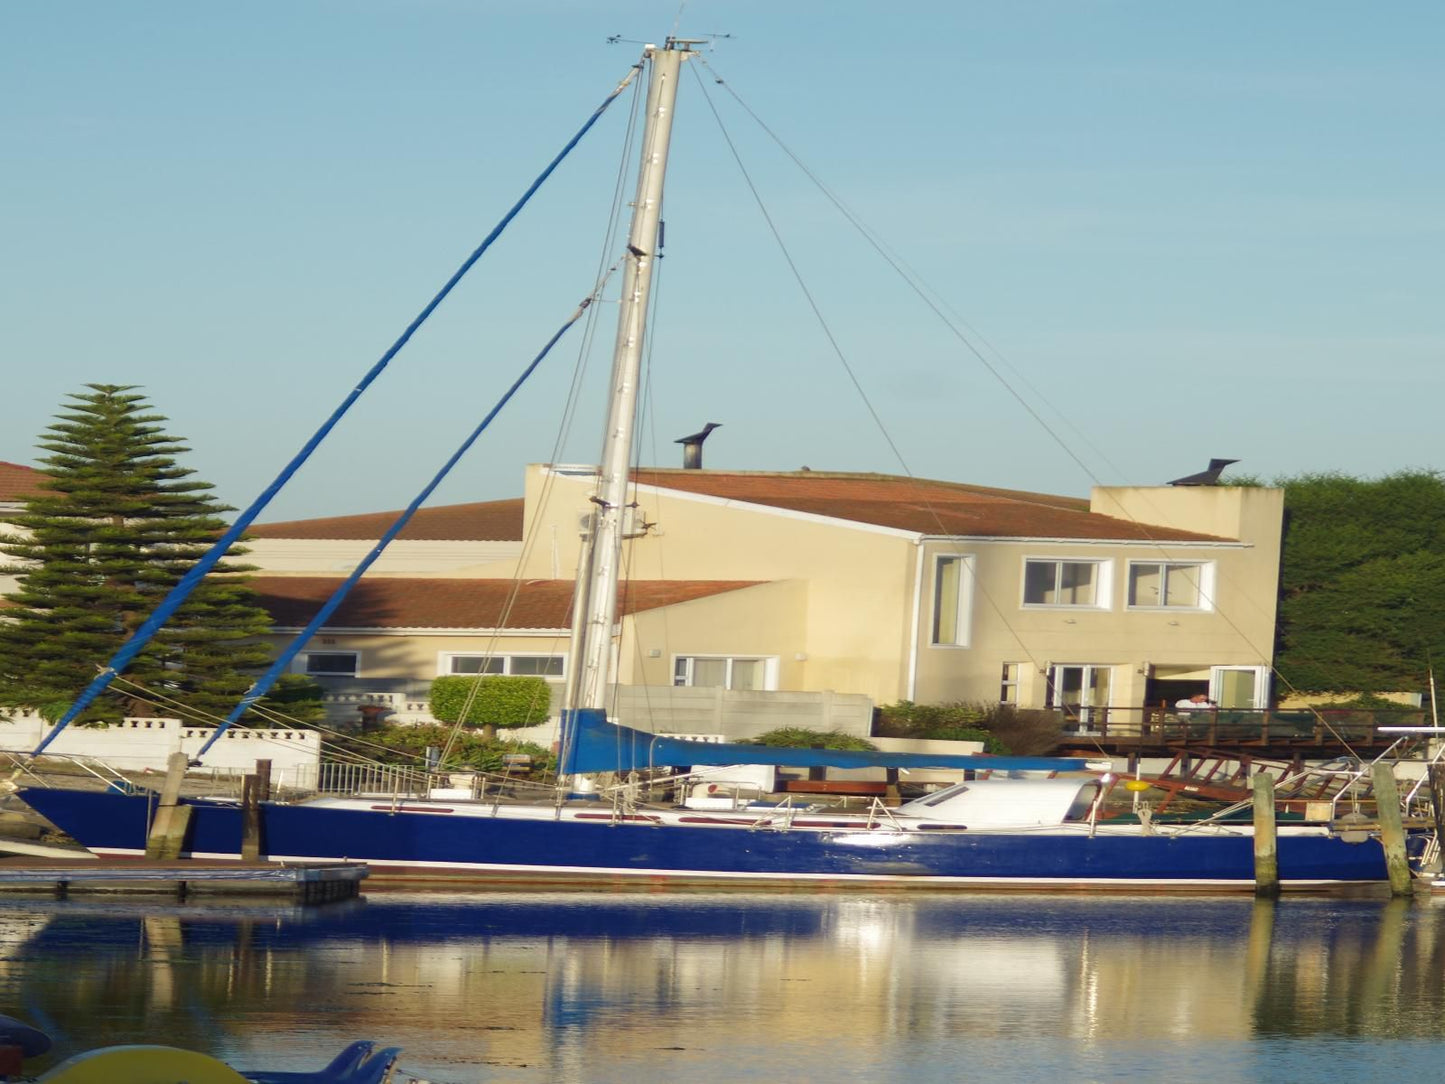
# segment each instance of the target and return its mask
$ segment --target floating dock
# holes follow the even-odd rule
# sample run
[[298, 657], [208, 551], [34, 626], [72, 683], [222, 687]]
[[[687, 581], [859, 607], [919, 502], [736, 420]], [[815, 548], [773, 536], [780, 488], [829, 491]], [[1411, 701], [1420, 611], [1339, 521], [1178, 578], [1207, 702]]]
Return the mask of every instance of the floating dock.
[[284, 864], [261, 862], [208, 863], [189, 860], [161, 862], [141, 860], [39, 860], [27, 857], [0, 859], [0, 892], [31, 893], [45, 890], [62, 897], [82, 893], [136, 893], [167, 894], [183, 900], [199, 896], [234, 897], [270, 896], [304, 904], [320, 903], [356, 898], [362, 881], [370, 874], [367, 866], [359, 863], [306, 863]]

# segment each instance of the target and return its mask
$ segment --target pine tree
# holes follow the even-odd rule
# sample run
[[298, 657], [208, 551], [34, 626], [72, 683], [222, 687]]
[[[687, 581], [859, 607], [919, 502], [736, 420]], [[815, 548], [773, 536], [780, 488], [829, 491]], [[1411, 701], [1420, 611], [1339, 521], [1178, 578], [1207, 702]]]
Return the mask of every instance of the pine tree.
[[[48, 492], [30, 499], [9, 521], [16, 530], [0, 535], [0, 552], [13, 560], [4, 570], [20, 578], [0, 615], [0, 706], [35, 710], [56, 719], [226, 526], [221, 515], [228, 510], [174, 458], [190, 450], [160, 427], [165, 421], [132, 386], [90, 384], [86, 393], [76, 393], [40, 439]], [[237, 565], [221, 563], [79, 722], [117, 721], [125, 714], [226, 714], [269, 660], [271, 651], [262, 639], [270, 624]]]

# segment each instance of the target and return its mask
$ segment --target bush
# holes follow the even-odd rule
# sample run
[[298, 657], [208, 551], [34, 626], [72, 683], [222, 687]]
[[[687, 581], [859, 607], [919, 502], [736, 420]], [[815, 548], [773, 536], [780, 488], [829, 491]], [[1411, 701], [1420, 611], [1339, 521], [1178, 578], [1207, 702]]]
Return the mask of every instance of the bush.
[[987, 752], [1022, 756], [1045, 755], [1056, 750], [1062, 737], [1062, 722], [1056, 713], [1044, 710], [1022, 709], [1000, 704], [955, 702], [933, 705], [902, 701], [896, 704], [878, 707], [875, 717], [875, 733], [881, 736], [928, 740], [954, 740], [983, 741]]
[[[491, 726], [511, 728], [535, 725], [545, 722], [550, 716], [551, 688], [543, 678], [528, 676], [441, 676], [433, 680], [430, 693], [430, 713], [440, 721], [471, 726]], [[466, 707], [466, 719], [460, 718]]]
[[[334, 744], [367, 758], [389, 763], [423, 764], [427, 747], [446, 748], [454, 727], [431, 725], [427, 726], [388, 726], [366, 736], [365, 743], [340, 740]], [[504, 771], [503, 757], [510, 754], [525, 754], [532, 757], [534, 774], [555, 772], [555, 756], [548, 750], [533, 743], [502, 740], [488, 740], [474, 733], [464, 732], [456, 735], [443, 769], [471, 769], [500, 774]]]
[[876, 746], [865, 739], [839, 731], [822, 732], [800, 727], [786, 727], [770, 731], [739, 744], [752, 744], [773, 747], [825, 749], [864, 751], [876, 751]]

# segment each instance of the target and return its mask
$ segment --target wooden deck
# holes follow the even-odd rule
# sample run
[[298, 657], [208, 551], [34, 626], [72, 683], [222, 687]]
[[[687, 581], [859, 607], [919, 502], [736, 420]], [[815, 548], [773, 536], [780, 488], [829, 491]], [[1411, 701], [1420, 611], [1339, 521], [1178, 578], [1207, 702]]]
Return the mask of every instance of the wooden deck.
[[188, 860], [161, 862], [143, 860], [67, 859], [0, 858], [0, 892], [25, 892], [48, 891], [62, 897], [80, 893], [141, 893], [170, 895], [182, 899], [206, 897], [268, 896], [308, 904], [353, 898], [359, 894], [361, 882], [370, 874], [367, 865], [356, 863], [312, 863], [282, 864], [262, 862], [208, 863]]

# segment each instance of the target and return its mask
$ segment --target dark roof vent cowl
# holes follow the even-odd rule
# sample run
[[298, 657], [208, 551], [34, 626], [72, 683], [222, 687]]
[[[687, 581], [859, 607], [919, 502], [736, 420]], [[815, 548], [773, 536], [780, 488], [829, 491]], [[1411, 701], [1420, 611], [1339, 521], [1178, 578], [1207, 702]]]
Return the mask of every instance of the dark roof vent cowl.
[[1210, 458], [1208, 469], [1168, 482], [1169, 486], [1213, 486], [1219, 484], [1219, 478], [1224, 468], [1240, 461], [1236, 459]]
[[715, 429], [720, 427], [720, 423], [708, 422], [701, 431], [679, 439], [674, 443], [683, 444], [683, 468], [691, 470], [702, 470], [702, 445], [710, 433]]

